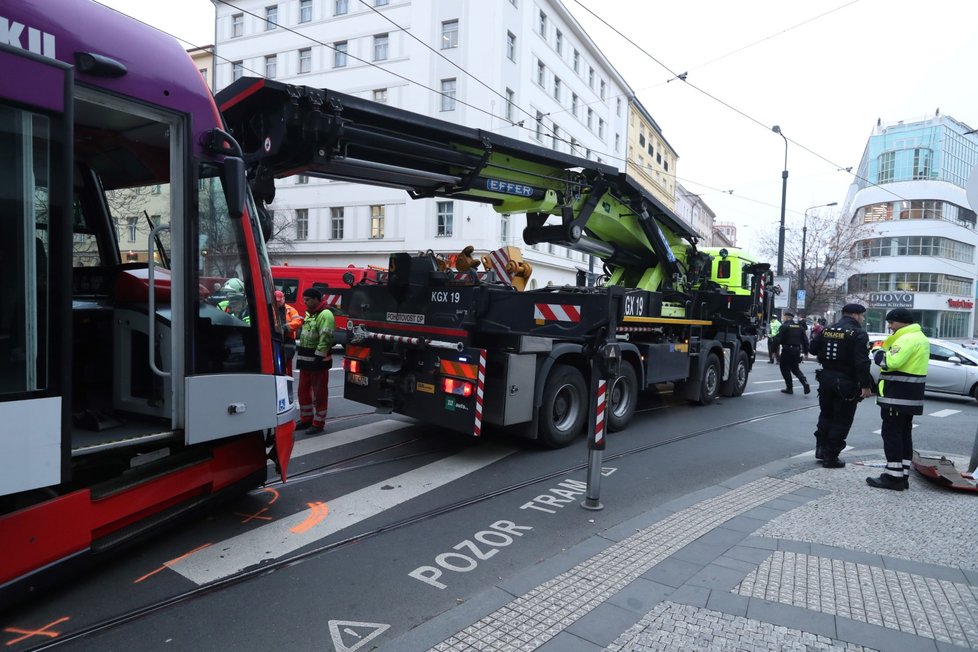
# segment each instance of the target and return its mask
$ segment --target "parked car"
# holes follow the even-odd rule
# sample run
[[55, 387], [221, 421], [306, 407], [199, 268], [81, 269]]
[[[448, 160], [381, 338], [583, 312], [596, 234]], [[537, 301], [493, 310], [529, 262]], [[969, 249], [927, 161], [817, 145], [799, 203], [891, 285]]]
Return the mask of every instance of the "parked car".
[[[940, 339], [930, 338], [930, 356], [925, 391], [968, 396], [978, 400], [978, 351], [968, 349], [957, 343]], [[887, 335], [876, 333], [870, 333], [870, 344], [882, 341]], [[871, 371], [875, 382], [879, 380], [880, 367], [872, 364]]]

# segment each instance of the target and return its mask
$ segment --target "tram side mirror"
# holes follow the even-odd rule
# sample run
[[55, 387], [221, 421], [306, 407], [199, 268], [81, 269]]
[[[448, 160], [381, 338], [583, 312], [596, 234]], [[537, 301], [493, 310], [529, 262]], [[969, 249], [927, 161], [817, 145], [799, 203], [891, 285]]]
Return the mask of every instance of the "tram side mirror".
[[231, 217], [239, 219], [243, 216], [246, 202], [246, 193], [247, 185], [245, 164], [242, 158], [228, 156], [224, 161], [222, 176], [222, 181], [226, 192], [228, 209]]

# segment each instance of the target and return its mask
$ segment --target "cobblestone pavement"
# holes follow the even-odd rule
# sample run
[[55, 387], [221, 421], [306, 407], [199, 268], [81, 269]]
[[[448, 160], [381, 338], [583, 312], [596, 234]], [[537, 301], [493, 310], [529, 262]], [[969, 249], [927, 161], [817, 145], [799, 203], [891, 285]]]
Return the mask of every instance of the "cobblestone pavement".
[[978, 495], [940, 489], [915, 474], [908, 493], [869, 489], [863, 478], [878, 474], [876, 467], [851, 465], [839, 470], [812, 469], [811, 460], [792, 459], [760, 468], [647, 513], [581, 544], [528, 577], [504, 581], [477, 599], [405, 634], [383, 649], [402, 651], [429, 650], [436, 652], [539, 650], [543, 652], [641, 652], [659, 650], [926, 650], [932, 652], [978, 649]]

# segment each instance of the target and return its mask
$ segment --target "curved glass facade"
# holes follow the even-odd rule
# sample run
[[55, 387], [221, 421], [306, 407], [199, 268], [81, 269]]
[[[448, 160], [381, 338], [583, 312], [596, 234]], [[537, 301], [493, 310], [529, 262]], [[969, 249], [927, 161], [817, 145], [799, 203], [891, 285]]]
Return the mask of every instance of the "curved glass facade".
[[857, 242], [854, 248], [855, 258], [861, 258], [914, 255], [921, 256], [932, 256], [965, 263], [974, 264], [975, 246], [948, 238], [933, 236], [899, 236], [868, 239]]

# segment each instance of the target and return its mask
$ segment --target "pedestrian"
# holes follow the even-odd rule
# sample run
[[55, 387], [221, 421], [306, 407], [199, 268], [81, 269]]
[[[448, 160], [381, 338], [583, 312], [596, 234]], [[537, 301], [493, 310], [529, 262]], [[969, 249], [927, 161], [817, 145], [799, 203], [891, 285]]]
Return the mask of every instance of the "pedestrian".
[[881, 432], [886, 460], [884, 472], [878, 477], [867, 477], [866, 482], [873, 487], [898, 490], [909, 489], [909, 471], [913, 453], [912, 434], [913, 416], [923, 414], [924, 394], [930, 351], [930, 345], [920, 326], [915, 321], [911, 311], [905, 308], [895, 308], [884, 317], [892, 333], [873, 354], [873, 360], [881, 369], [877, 402], [881, 409], [882, 427]]
[[296, 349], [296, 339], [304, 320], [295, 308], [285, 302], [285, 294], [277, 289], [274, 294], [279, 320], [282, 330], [283, 343], [284, 371], [286, 376], [292, 376], [292, 364]]
[[[823, 332], [827, 326], [827, 322], [825, 318], [818, 318], [816, 322], [813, 325], [811, 331], [813, 337]], [[851, 305], [859, 305], [857, 304], [848, 304]]]
[[816, 372], [820, 412], [815, 433], [816, 445], [815, 456], [825, 468], [844, 468], [845, 462], [838, 457], [845, 447], [847, 436], [852, 425], [858, 402], [871, 395], [872, 377], [870, 373], [869, 338], [863, 327], [866, 308], [859, 304], [852, 303], [844, 306], [842, 318], [831, 326], [815, 332], [814, 326], [810, 349], [823, 367]]
[[768, 344], [769, 364], [775, 364], [778, 360], [778, 345], [775, 344], [775, 338], [779, 331], [782, 324], [780, 320], [773, 314], [769, 325]]
[[218, 298], [217, 308], [239, 319], [249, 326], [251, 322], [249, 306], [245, 292], [245, 286], [242, 280], [237, 278], [230, 278], [224, 284], [221, 289], [221, 294]]
[[808, 339], [805, 331], [800, 324], [794, 321], [794, 314], [785, 310], [784, 315], [785, 319], [773, 341], [780, 347], [780, 369], [787, 387], [780, 392], [787, 394], [793, 394], [792, 373], [802, 385], [806, 395], [810, 393], [811, 389], [806, 377], [800, 370], [799, 365], [803, 353], [808, 354]]
[[302, 294], [307, 309], [298, 343], [296, 359], [300, 374], [298, 392], [300, 419], [296, 426], [297, 430], [305, 430], [308, 435], [322, 434], [325, 430], [325, 421], [328, 405], [328, 392], [329, 370], [332, 366], [332, 351], [335, 323], [333, 314], [328, 308], [321, 292], [315, 288], [308, 288]]

